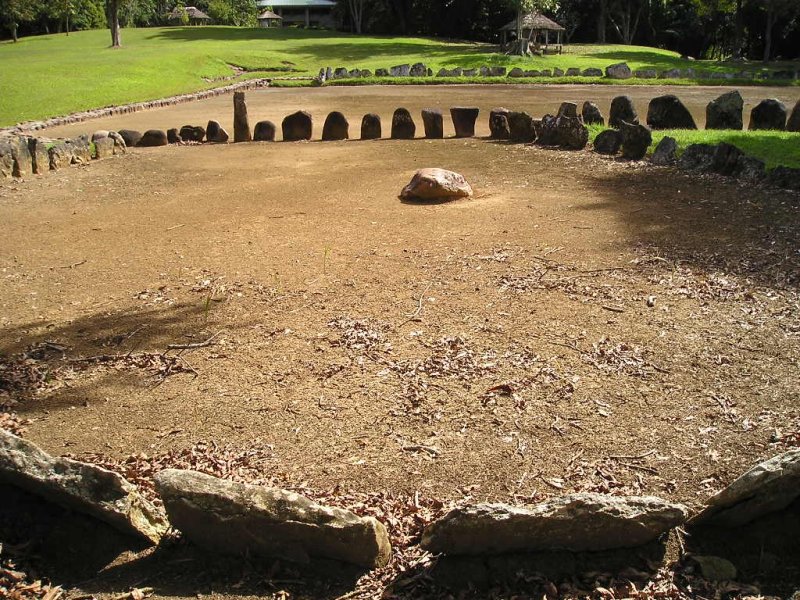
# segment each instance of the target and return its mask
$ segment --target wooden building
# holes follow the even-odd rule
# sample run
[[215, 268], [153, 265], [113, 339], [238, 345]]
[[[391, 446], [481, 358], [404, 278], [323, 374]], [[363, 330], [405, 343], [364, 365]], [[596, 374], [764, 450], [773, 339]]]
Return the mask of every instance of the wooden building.
[[293, 26], [334, 28], [336, 24], [333, 13], [336, 3], [332, 0], [258, 0], [256, 4], [260, 10], [271, 10], [280, 17], [282, 26]]

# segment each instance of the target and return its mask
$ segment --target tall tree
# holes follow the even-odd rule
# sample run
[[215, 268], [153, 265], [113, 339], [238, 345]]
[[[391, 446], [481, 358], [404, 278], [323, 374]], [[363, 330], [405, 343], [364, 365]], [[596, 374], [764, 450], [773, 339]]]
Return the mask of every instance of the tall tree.
[[631, 45], [638, 29], [640, 19], [644, 5], [643, 0], [617, 0], [613, 5], [613, 9], [608, 15], [614, 29], [624, 44]]
[[763, 62], [769, 61], [772, 56], [773, 38], [773, 32], [776, 24], [782, 19], [790, 19], [797, 14], [799, 9], [798, 0], [761, 0], [766, 14], [766, 20], [764, 34], [764, 39]]
[[0, 20], [10, 32], [14, 42], [18, 42], [18, 29], [20, 24], [26, 22], [31, 21], [37, 16], [38, 10], [38, 2], [35, 0], [0, 0]]
[[107, 23], [111, 33], [112, 45], [113, 48], [121, 47], [120, 21], [119, 17], [120, 7], [120, 0], [105, 0]]

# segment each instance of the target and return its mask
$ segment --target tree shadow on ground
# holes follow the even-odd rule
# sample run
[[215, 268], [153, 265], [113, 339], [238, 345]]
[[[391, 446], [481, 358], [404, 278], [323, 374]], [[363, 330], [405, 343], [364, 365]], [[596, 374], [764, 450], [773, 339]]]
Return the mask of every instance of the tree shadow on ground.
[[628, 230], [623, 240], [606, 242], [619, 245], [621, 250], [630, 250], [631, 246], [643, 255], [672, 267], [684, 266], [707, 272], [722, 272], [746, 279], [756, 285], [772, 289], [797, 291], [800, 281], [800, 197], [797, 193], [741, 184], [730, 178], [697, 175], [668, 168], [647, 167], [615, 172], [609, 175], [589, 175], [589, 187], [605, 202], [588, 204], [577, 209], [589, 211], [608, 209], [615, 211]]
[[[40, 323], [27, 323], [0, 330], [0, 391], [8, 395], [15, 404], [14, 411], [20, 413], [35, 410], [62, 408], [75, 403], [77, 394], [86, 402], [86, 394], [110, 384], [123, 385], [157, 385], [167, 377], [179, 374], [197, 375], [183, 355], [185, 348], [169, 348], [173, 345], [203, 344], [213, 336], [233, 334], [230, 323], [221, 324], [217, 314], [217, 303], [204, 301], [162, 307], [93, 313], [61, 325], [43, 327]], [[89, 385], [78, 392], [68, 385], [49, 393], [47, 387], [60, 378], [70, 380], [73, 374], [90, 371], [96, 372]], [[248, 320], [235, 323], [234, 330], [247, 327], [252, 323]], [[125, 377], [126, 373], [140, 373], [143, 377]]]

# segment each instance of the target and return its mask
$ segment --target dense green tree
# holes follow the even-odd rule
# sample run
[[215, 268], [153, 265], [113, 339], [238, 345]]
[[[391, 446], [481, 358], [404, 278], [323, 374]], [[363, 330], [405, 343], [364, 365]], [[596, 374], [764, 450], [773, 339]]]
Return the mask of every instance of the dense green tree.
[[209, 0], [208, 5], [208, 13], [215, 23], [220, 24], [239, 26], [256, 26], [257, 14], [256, 0]]
[[21, 23], [28, 22], [35, 19], [39, 11], [39, 2], [35, 0], [0, 0], [0, 21], [9, 32], [14, 42], [18, 41], [18, 30]]

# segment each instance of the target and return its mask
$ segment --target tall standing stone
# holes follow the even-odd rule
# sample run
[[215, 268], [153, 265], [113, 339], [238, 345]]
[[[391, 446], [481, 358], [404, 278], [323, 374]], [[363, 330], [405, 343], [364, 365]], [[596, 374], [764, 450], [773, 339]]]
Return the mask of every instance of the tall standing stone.
[[639, 160], [643, 159], [652, 141], [652, 137], [651, 130], [646, 126], [639, 124], [631, 124], [623, 122], [621, 127], [622, 137], [622, 157], [631, 160]]
[[361, 129], [361, 139], [366, 140], [379, 139], [382, 134], [382, 130], [381, 119], [379, 115], [372, 113], [368, 113], [362, 118]]
[[392, 122], [391, 135], [391, 139], [412, 139], [415, 137], [416, 127], [409, 111], [404, 108], [399, 108], [394, 111]]
[[234, 92], [234, 143], [252, 141], [248, 118], [246, 101], [244, 92]]
[[425, 132], [425, 137], [429, 139], [440, 139], [444, 137], [443, 128], [443, 116], [441, 111], [437, 109], [423, 109], [421, 113]]
[[620, 128], [623, 121], [630, 124], [639, 124], [637, 112], [630, 97], [626, 95], [614, 97], [611, 104], [609, 116], [609, 125], [614, 128]]
[[749, 130], [786, 130], [787, 111], [785, 105], [777, 99], [765, 99], [752, 109], [749, 126]]
[[605, 124], [605, 120], [598, 106], [594, 102], [586, 101], [582, 107], [582, 117], [585, 124], [588, 125], [596, 124], [603, 125]]
[[349, 138], [349, 124], [344, 114], [338, 111], [332, 111], [327, 117], [323, 126], [322, 141], [334, 141], [345, 140]]
[[786, 130], [792, 132], [800, 132], [800, 100], [798, 100], [793, 109], [789, 118], [786, 126]]
[[677, 96], [669, 94], [654, 98], [649, 102], [647, 117], [647, 125], [652, 129], [658, 130], [667, 129], [679, 129], [696, 130], [697, 127], [691, 114]]
[[536, 132], [533, 118], [527, 112], [521, 112], [513, 111], [508, 113], [507, 118], [510, 131], [510, 141], [518, 143], [528, 143], [533, 142], [536, 138]]
[[284, 141], [294, 141], [311, 140], [313, 128], [313, 123], [311, 114], [305, 111], [298, 111], [282, 119], [282, 133]]
[[475, 133], [475, 123], [479, 114], [479, 108], [473, 107], [452, 107], [450, 111], [455, 130], [455, 134], [457, 138], [474, 137]]
[[705, 128], [712, 130], [743, 130], [743, 117], [742, 115], [744, 102], [742, 96], [737, 90], [733, 90], [722, 95], [709, 103], [706, 108], [706, 123]]

